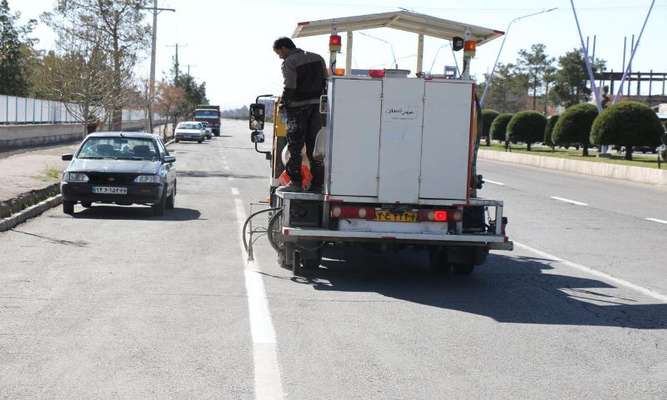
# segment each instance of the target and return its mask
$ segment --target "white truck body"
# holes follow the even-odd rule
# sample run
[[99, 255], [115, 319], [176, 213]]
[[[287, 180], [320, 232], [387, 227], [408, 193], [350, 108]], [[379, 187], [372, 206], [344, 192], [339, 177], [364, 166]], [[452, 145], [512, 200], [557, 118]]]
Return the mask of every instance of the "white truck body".
[[457, 80], [426, 80], [418, 78], [391, 78], [379, 79], [352, 77], [335, 77], [329, 83], [329, 101], [326, 170], [326, 193], [335, 199], [354, 199], [358, 202], [396, 204], [440, 204], [444, 199], [465, 202], [469, 199], [468, 182], [470, 178], [471, 148], [471, 120], [473, 92], [473, 82]]

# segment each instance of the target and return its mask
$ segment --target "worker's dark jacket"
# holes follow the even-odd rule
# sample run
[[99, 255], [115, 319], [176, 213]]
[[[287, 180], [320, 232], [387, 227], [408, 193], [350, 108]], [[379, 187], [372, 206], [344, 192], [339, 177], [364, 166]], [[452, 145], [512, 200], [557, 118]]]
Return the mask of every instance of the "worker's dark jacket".
[[319, 104], [320, 96], [325, 93], [326, 87], [326, 65], [324, 59], [318, 54], [306, 52], [300, 49], [293, 49], [283, 61], [282, 70], [284, 81], [284, 89], [282, 97], [284, 104], [288, 107], [298, 107], [310, 104]]

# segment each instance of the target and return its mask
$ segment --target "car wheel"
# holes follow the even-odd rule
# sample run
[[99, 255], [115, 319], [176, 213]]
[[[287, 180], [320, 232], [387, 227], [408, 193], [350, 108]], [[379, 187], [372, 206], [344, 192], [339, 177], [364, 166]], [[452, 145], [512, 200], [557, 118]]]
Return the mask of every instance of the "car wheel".
[[175, 143], [179, 143], [181, 141], [179, 139], [175, 139]]
[[198, 142], [199, 144], [203, 143], [203, 139], [199, 139]]
[[167, 204], [167, 196], [163, 195], [159, 201], [152, 206], [153, 215], [156, 216], [163, 216], [165, 212]]
[[71, 201], [63, 201], [62, 206], [63, 204], [63, 211], [65, 214], [72, 215], [74, 214], [74, 208], [75, 202]]
[[92, 203], [90, 202], [81, 202], [81, 204], [84, 208], [88, 208], [92, 207]]
[[172, 210], [175, 206], [175, 198], [176, 192], [175, 187], [171, 195], [167, 198], [166, 203], [166, 209]]

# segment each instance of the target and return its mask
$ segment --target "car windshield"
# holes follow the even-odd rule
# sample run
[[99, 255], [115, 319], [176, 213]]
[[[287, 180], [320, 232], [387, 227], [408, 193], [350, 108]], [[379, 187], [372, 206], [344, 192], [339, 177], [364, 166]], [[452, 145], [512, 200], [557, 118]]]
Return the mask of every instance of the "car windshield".
[[216, 110], [196, 110], [194, 116], [195, 118], [210, 119], [218, 119], [219, 117], [219, 112]]
[[157, 148], [154, 141], [150, 139], [113, 137], [91, 137], [82, 146], [77, 156], [80, 159], [115, 159], [145, 161], [149, 160], [154, 161], [159, 158]]
[[195, 129], [193, 130], [201, 129], [201, 125], [200, 124], [190, 123], [183, 123], [178, 126], [178, 129]]

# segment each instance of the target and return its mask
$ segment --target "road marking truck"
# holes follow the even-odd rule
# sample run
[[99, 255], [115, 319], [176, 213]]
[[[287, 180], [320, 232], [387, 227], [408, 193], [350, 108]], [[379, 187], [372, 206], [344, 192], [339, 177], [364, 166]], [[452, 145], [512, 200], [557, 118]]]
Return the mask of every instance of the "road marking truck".
[[[361, 246], [382, 251], [410, 247], [428, 250], [433, 269], [468, 274], [484, 262], [490, 250], [513, 250], [513, 245], [506, 233], [507, 220], [503, 215], [503, 201], [478, 197], [483, 181], [476, 168], [481, 112], [477, 99], [476, 84], [470, 77], [470, 63], [478, 46], [501, 36], [503, 32], [405, 11], [393, 12], [299, 23], [293, 36], [297, 38], [318, 35], [329, 35], [330, 53], [330, 75], [327, 92], [322, 98], [320, 108], [326, 122], [318, 140], [325, 167], [325, 183], [323, 193], [296, 193], [277, 190], [279, 177], [285, 170], [281, 154], [287, 143], [279, 102], [275, 102], [272, 151], [263, 151], [271, 161], [270, 208], [254, 214], [270, 213], [267, 234], [282, 266], [297, 272], [319, 266], [323, 249], [333, 246]], [[413, 75], [404, 70], [351, 70], [353, 32], [382, 27], [417, 33], [417, 72]], [[454, 50], [464, 50], [461, 74], [430, 75], [422, 71], [424, 36], [450, 41]], [[264, 105], [259, 98], [250, 107], [251, 139], [257, 147], [264, 139]], [[336, 55], [342, 43], [339, 32], [347, 32], [346, 69], [336, 68]], [[252, 251], [252, 233], [249, 241], [244, 228], [244, 241]]]

